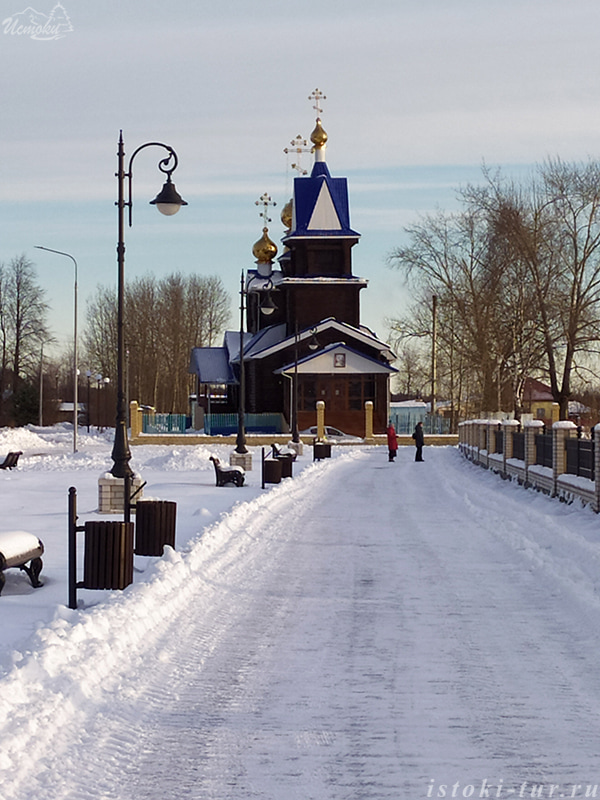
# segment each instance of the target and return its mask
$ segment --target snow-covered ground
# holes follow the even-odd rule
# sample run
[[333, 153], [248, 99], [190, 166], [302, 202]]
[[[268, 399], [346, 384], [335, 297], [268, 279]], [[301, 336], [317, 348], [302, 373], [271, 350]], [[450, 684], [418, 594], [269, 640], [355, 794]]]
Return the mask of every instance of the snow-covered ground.
[[294, 478], [261, 491], [257, 452], [246, 488], [215, 488], [210, 452], [227, 459], [228, 448], [134, 447], [134, 466], [148, 482], [145, 495], [178, 502], [177, 547], [162, 558], [136, 558], [135, 583], [123, 592], [79, 592], [79, 609], [67, 609], [67, 497], [69, 485], [78, 489], [80, 519], [97, 518], [97, 480], [110, 464], [111, 436], [81, 436], [80, 453], [72, 454], [69, 429], [0, 432], [0, 451], [23, 449], [19, 470], [1, 474], [3, 512], [1, 530], [24, 529], [41, 536], [46, 546], [42, 588], [33, 590], [24, 574], [10, 570], [0, 602], [0, 709], [0, 797], [4, 800], [152, 800], [199, 799], [408, 800], [430, 797], [600, 797], [600, 519], [589, 510], [526, 491], [466, 462], [454, 447], [426, 448], [424, 464], [414, 464], [414, 448], [400, 449], [396, 463], [388, 464], [386, 448], [335, 448], [331, 460], [313, 464], [309, 447], [297, 465]]

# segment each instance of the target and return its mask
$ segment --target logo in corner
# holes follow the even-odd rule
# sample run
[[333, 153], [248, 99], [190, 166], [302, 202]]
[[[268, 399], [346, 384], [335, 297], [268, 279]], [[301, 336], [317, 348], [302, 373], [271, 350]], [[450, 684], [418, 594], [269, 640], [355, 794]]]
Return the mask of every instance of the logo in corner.
[[5, 35], [20, 36], [26, 36], [35, 40], [50, 40], [63, 38], [67, 34], [74, 30], [67, 13], [59, 1], [52, 9], [50, 14], [41, 13], [30, 7], [3, 20], [2, 27]]

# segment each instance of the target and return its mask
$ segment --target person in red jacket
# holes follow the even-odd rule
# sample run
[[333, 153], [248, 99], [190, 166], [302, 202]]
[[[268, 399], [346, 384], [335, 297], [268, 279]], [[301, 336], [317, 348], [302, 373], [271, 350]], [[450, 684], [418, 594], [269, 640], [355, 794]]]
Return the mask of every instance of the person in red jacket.
[[396, 456], [397, 452], [397, 439], [395, 429], [393, 425], [390, 420], [387, 430], [388, 456], [389, 462], [393, 462]]

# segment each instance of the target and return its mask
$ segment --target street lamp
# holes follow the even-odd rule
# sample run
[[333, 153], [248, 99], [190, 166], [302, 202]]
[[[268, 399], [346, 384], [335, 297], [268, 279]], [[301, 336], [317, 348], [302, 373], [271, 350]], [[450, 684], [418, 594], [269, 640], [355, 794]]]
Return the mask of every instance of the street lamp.
[[89, 369], [86, 371], [87, 383], [87, 412], [86, 416], [87, 420], [87, 432], [90, 433], [90, 383], [92, 375], [91, 371]]
[[95, 375], [95, 380], [97, 384], [96, 391], [96, 414], [97, 428], [98, 432], [103, 432], [104, 425], [102, 425], [103, 419], [101, 411], [101, 395], [100, 388], [102, 384], [103, 378], [99, 373]]
[[[239, 341], [239, 358], [240, 368], [238, 410], [238, 426], [235, 453], [242, 455], [247, 454], [245, 427], [245, 374], [243, 333], [244, 335], [244, 312], [248, 304], [243, 301], [250, 292], [245, 285], [244, 271], [242, 269], [240, 287], [240, 318]], [[263, 288], [268, 292], [260, 303], [259, 308], [260, 313], [269, 316], [278, 308], [273, 301], [271, 294], [274, 282], [269, 278]]]
[[35, 246], [36, 248], [64, 256], [72, 260], [74, 265], [74, 313], [73, 336], [73, 370], [74, 390], [73, 394], [74, 400], [73, 423], [73, 453], [77, 452], [78, 420], [78, 370], [77, 363], [78, 359], [77, 342], [77, 319], [78, 315], [77, 311], [78, 289], [78, 268], [76, 259], [68, 253], [41, 246]]
[[[299, 341], [298, 324], [296, 319], [295, 323], [294, 340], [294, 372], [293, 387], [292, 410], [292, 441], [295, 445], [300, 443], [300, 439], [298, 427], [299, 405], [299, 383], [298, 366], [299, 356], [298, 347]], [[318, 328], [314, 327], [310, 329], [311, 338], [308, 343], [308, 347], [312, 352], [319, 348], [319, 344], [316, 335]]]
[[[115, 437], [112, 453], [113, 465], [110, 471], [113, 476], [119, 478], [131, 478], [133, 473], [129, 465], [131, 456], [127, 434], [127, 416], [125, 386], [124, 302], [125, 291], [124, 272], [125, 255], [124, 232], [125, 206], [129, 209], [128, 220], [130, 228], [132, 224], [132, 180], [133, 176], [132, 167], [135, 156], [143, 149], [156, 146], [165, 149], [169, 155], [159, 161], [158, 168], [168, 177], [160, 193], [150, 203], [156, 205], [159, 211], [168, 216], [175, 214], [185, 202], [177, 192], [171, 180], [171, 175], [178, 165], [178, 159], [174, 150], [168, 145], [158, 142], [148, 142], [138, 147], [133, 153], [128, 163], [127, 171], [125, 171], [125, 155], [122, 132], [121, 130], [118, 145], [118, 171], [116, 175], [118, 182], [118, 235], [117, 252], [118, 274], [117, 309], [117, 407]], [[125, 178], [128, 186], [127, 201], [125, 197]]]

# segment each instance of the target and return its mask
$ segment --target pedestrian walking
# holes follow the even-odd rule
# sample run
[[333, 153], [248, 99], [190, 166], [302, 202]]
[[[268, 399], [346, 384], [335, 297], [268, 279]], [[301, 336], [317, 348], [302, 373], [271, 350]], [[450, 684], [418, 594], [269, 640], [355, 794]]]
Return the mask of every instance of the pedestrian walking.
[[390, 420], [387, 430], [388, 456], [389, 462], [393, 462], [396, 456], [397, 452], [397, 439], [395, 429], [391, 421]]
[[415, 457], [415, 461], [420, 462], [424, 461], [422, 454], [422, 449], [424, 445], [424, 435], [422, 426], [422, 422], [418, 422], [412, 435], [412, 437], [415, 441], [416, 451]]

